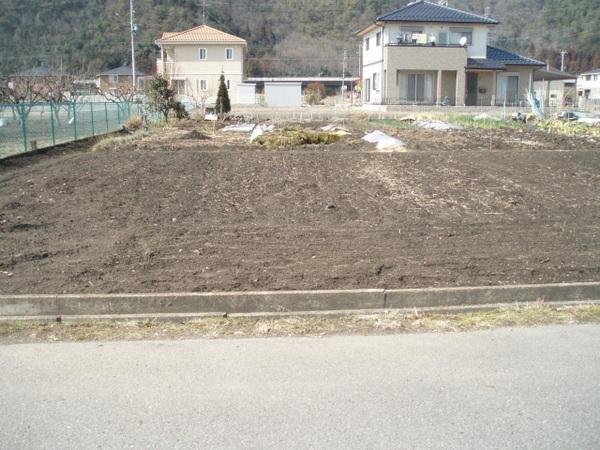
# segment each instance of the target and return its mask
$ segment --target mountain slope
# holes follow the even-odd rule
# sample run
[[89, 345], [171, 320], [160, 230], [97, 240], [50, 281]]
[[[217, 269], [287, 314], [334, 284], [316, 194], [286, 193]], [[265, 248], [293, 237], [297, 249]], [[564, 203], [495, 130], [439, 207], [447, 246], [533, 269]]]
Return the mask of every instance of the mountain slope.
[[[407, 1], [389, 0], [204, 0], [136, 0], [136, 22], [140, 27], [136, 46], [138, 63], [145, 71], [151, 71], [156, 52], [153, 42], [165, 31], [182, 30], [203, 22], [203, 9], [209, 24], [244, 37], [249, 41], [249, 72], [253, 74], [341, 74], [343, 54], [347, 50], [348, 71], [356, 74], [358, 65], [358, 43], [353, 33], [373, 20], [377, 15], [405, 5]], [[74, 73], [91, 75], [101, 69], [130, 63], [129, 32], [129, 4], [123, 0], [0, 0], [0, 73], [10, 73], [42, 64], [67, 70]], [[554, 65], [559, 64], [558, 50], [565, 49], [570, 53], [569, 69], [575, 71], [600, 65], [600, 0], [456, 0], [450, 2], [451, 6], [482, 14], [486, 6], [491, 7], [492, 15], [502, 21], [493, 38], [495, 43], [505, 48], [549, 60]]]

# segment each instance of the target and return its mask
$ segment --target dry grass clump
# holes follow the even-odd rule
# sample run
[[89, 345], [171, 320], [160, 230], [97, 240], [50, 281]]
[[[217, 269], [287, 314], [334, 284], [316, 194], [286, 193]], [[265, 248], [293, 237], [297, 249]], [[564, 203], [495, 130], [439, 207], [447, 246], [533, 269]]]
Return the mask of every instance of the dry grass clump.
[[135, 132], [130, 134], [107, 137], [97, 142], [92, 148], [93, 152], [108, 150], [113, 149], [122, 148], [130, 145], [142, 138], [150, 135], [150, 131], [139, 130]]
[[600, 127], [596, 126], [591, 126], [586, 124], [574, 122], [557, 120], [544, 120], [536, 123], [537, 126], [546, 131], [569, 136], [589, 136], [600, 137]]
[[355, 334], [364, 335], [434, 332], [460, 332], [484, 330], [510, 326], [526, 327], [556, 324], [566, 325], [575, 324], [600, 323], [600, 305], [549, 306], [541, 302], [532, 304], [510, 306], [488, 311], [478, 311], [454, 314], [397, 311], [368, 314], [353, 314], [326, 316], [252, 317], [208, 317], [184, 322], [151, 320], [105, 321], [46, 323], [32, 322], [0, 323], [0, 342], [8, 343], [31, 342], [170, 339], [273, 336], [319, 336]]
[[142, 117], [138, 116], [133, 116], [128, 119], [126, 124], [126, 128], [131, 131], [135, 131], [139, 129], [144, 125], [144, 121]]
[[277, 131], [263, 135], [256, 139], [256, 143], [269, 147], [291, 147], [315, 144], [330, 144], [338, 141], [341, 137], [331, 133], [306, 129], [299, 127], [288, 127]]

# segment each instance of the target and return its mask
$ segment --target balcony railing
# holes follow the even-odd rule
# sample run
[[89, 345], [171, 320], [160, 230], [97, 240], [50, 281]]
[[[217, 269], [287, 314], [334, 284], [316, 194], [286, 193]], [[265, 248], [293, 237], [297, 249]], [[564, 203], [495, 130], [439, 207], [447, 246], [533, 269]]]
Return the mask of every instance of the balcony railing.
[[464, 48], [459, 44], [447, 44], [427, 43], [387, 43], [386, 46], [391, 47], [431, 47], [452, 48]]

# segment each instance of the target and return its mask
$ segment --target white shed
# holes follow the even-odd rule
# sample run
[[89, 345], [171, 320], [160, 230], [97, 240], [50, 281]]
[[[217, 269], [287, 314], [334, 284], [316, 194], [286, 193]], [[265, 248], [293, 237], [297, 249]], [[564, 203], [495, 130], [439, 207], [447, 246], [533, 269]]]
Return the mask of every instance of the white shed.
[[302, 104], [302, 82], [265, 82], [265, 102], [268, 107], [300, 107]]
[[237, 85], [237, 104], [257, 104], [256, 93], [256, 83], [241, 83]]

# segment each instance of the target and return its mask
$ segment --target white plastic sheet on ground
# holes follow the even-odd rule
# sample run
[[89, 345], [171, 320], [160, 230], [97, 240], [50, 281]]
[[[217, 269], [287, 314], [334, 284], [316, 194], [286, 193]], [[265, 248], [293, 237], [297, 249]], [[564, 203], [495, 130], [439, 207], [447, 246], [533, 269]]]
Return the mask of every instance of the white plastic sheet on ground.
[[376, 144], [377, 150], [387, 150], [400, 149], [405, 147], [405, 143], [398, 139], [390, 136], [378, 130], [377, 130], [364, 136], [362, 139], [370, 143]]
[[582, 117], [577, 120], [578, 123], [582, 123], [587, 125], [596, 126], [600, 126], [600, 118], [584, 117]]
[[246, 124], [239, 124], [231, 125], [224, 127], [222, 131], [229, 132], [251, 133], [257, 125], [250, 123]]
[[346, 128], [342, 127], [332, 124], [328, 125], [327, 125], [320, 128], [321, 131], [329, 132], [331, 134], [339, 136], [346, 136], [351, 134]]
[[418, 121], [414, 123], [418, 127], [426, 129], [438, 130], [442, 131], [451, 130], [461, 130], [464, 128], [460, 125], [436, 121]]
[[493, 117], [486, 113], [482, 113], [473, 117], [474, 120], [479, 121], [485, 120], [492, 121], [498, 121], [499, 119], [495, 117]]
[[205, 114], [205, 120], [210, 121], [217, 121], [218, 119], [218, 115], [214, 113], [209, 113]]
[[274, 131], [275, 127], [274, 125], [258, 125], [253, 130], [250, 138], [250, 142], [253, 142], [259, 137], [266, 133], [268, 133]]

